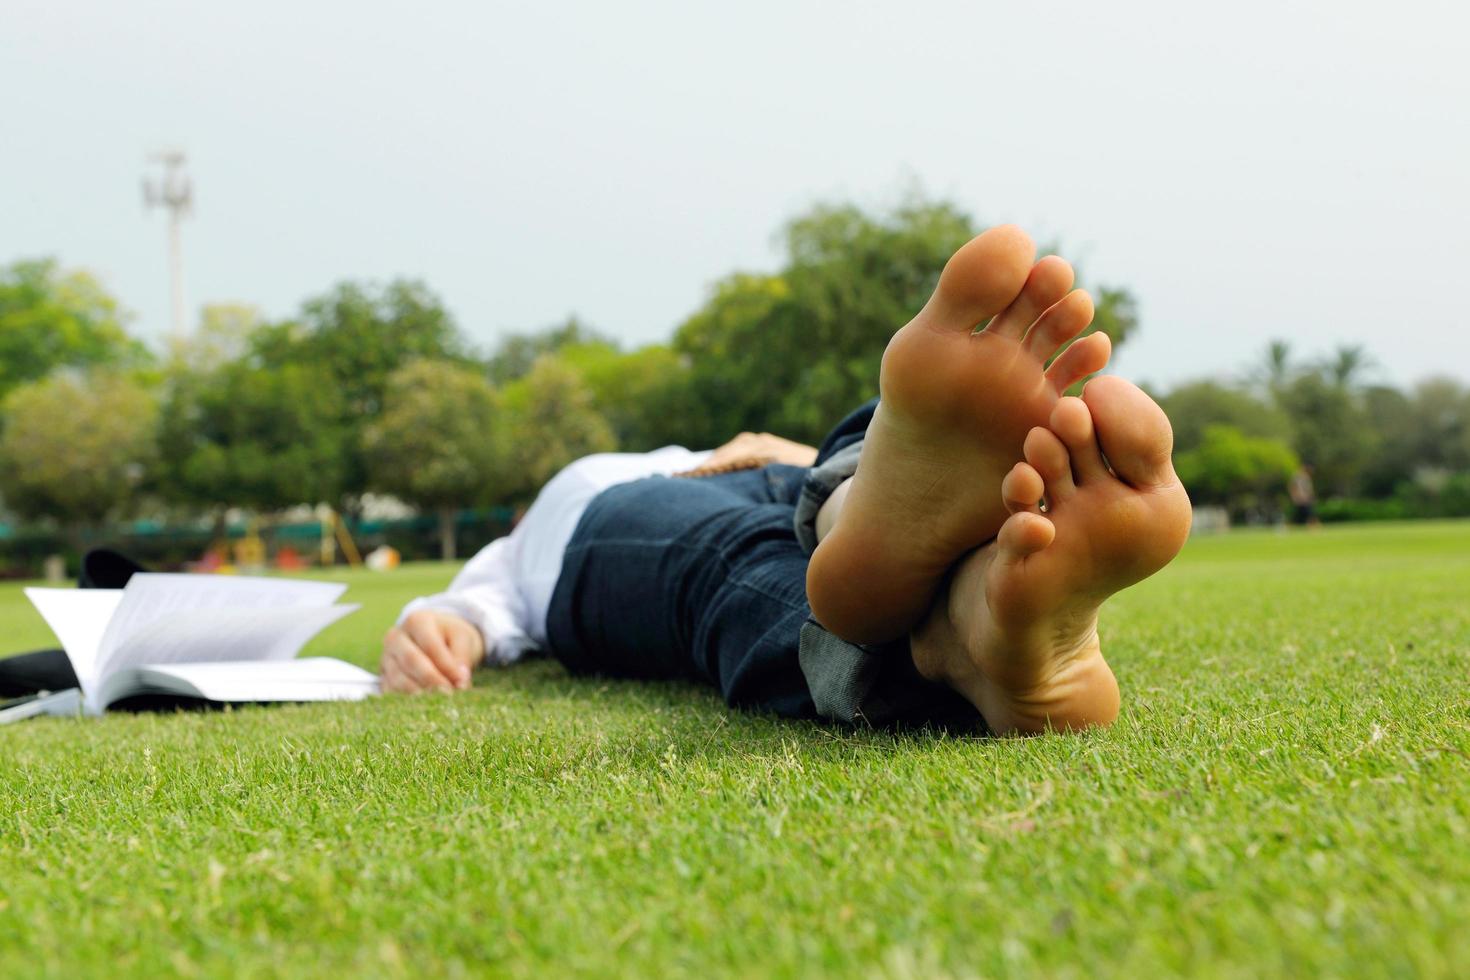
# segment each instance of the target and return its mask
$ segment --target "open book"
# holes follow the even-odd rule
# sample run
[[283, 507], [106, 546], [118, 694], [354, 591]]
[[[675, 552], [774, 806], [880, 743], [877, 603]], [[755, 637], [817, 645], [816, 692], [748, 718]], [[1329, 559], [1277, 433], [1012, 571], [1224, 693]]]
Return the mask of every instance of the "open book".
[[347, 587], [340, 584], [247, 577], [136, 573], [123, 590], [28, 588], [24, 591], [58, 637], [79, 680], [84, 711], [98, 715], [118, 699], [147, 694], [179, 695], [217, 701], [243, 702], [357, 699], [377, 692], [377, 677], [355, 666], [330, 658], [294, 659], [304, 644], [321, 630], [359, 607], [334, 604]]

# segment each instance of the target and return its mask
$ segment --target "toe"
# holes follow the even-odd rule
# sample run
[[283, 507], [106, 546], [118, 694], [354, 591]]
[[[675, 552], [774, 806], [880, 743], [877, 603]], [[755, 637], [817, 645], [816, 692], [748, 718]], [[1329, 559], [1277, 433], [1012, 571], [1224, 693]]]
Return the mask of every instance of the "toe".
[[1049, 360], [1066, 343], [1078, 335], [1091, 323], [1094, 311], [1092, 299], [1085, 290], [1073, 290], [1046, 311], [1033, 323], [1024, 340], [1024, 346], [1028, 352], [1042, 362]]
[[1105, 376], [1090, 381], [1082, 394], [1103, 451], [1116, 474], [1132, 486], [1141, 488], [1172, 483], [1175, 479], [1171, 465], [1172, 429], [1164, 412], [1150, 397], [1135, 385], [1119, 377]]
[[1024, 445], [1024, 456], [1045, 483], [1045, 498], [1053, 505], [1066, 500], [1076, 491], [1067, 449], [1054, 433], [1042, 427], [1035, 427], [1028, 433]]
[[986, 327], [987, 331], [1020, 340], [1026, 333], [1028, 328], [1046, 311], [1061, 300], [1071, 288], [1075, 279], [1074, 271], [1067, 261], [1057, 256], [1047, 256], [1036, 263], [1029, 273], [1019, 295]]
[[1066, 448], [1070, 460], [1075, 482], [1081, 485], [1109, 475], [1097, 442], [1091, 414], [1087, 405], [1080, 398], [1065, 397], [1060, 399], [1053, 411], [1049, 426]]
[[1017, 463], [1002, 481], [1002, 497], [1008, 512], [1013, 514], [1021, 512], [1039, 513], [1039, 504], [1045, 493], [1044, 479], [1032, 466], [1025, 463]]
[[1008, 307], [1021, 292], [1030, 272], [1035, 252], [1034, 242], [1015, 225], [1002, 225], [988, 230], [961, 247], [950, 259], [942, 272], [939, 284], [927, 308], [933, 313], [936, 325], [946, 329], [972, 331], [977, 324]]
[[1111, 340], [1105, 333], [1096, 333], [1075, 342], [1059, 355], [1046, 372], [1046, 377], [1059, 394], [1078, 382], [1106, 367], [1111, 353]]
[[1022, 512], [1011, 515], [1002, 526], [997, 538], [1000, 560], [1008, 562], [1018, 561], [1044, 550], [1055, 539], [1055, 528], [1051, 521], [1039, 514]]

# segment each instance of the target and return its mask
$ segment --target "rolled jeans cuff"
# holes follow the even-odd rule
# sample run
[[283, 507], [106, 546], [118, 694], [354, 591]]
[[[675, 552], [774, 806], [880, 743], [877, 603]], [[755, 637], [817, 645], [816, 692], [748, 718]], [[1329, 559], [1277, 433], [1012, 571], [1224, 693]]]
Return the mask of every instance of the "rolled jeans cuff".
[[809, 555], [815, 551], [817, 544], [816, 526], [817, 516], [822, 506], [841, 483], [853, 476], [857, 468], [863, 442], [859, 441], [838, 451], [808, 472], [795, 507], [794, 528], [797, 539], [804, 552]]

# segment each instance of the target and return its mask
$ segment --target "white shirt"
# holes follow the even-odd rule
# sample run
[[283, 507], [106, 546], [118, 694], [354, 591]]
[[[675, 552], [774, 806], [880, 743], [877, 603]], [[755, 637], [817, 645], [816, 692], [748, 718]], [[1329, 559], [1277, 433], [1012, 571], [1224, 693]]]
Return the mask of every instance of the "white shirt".
[[461, 616], [479, 629], [485, 639], [486, 663], [507, 664], [546, 644], [546, 616], [563, 561], [563, 553], [582, 515], [595, 495], [612, 486], [653, 475], [668, 475], [699, 467], [711, 452], [694, 452], [675, 445], [644, 454], [610, 453], [587, 456], [567, 466], [547, 483], [511, 534], [491, 542], [466, 564], [444, 593], [412, 600], [402, 611], [399, 622], [412, 613], [424, 609], [449, 612]]

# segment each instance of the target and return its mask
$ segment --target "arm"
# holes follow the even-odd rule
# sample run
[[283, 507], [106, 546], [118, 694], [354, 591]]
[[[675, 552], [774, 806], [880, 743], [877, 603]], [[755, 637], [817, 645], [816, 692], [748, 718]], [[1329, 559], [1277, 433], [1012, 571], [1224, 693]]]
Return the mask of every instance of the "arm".
[[384, 690], [404, 692], [432, 689], [463, 689], [469, 687], [471, 670], [485, 662], [510, 663], [536, 645], [522, 627], [525, 619], [524, 604], [515, 583], [515, 538], [500, 538], [483, 549], [466, 564], [444, 593], [412, 600], [384, 638], [380, 672]]

